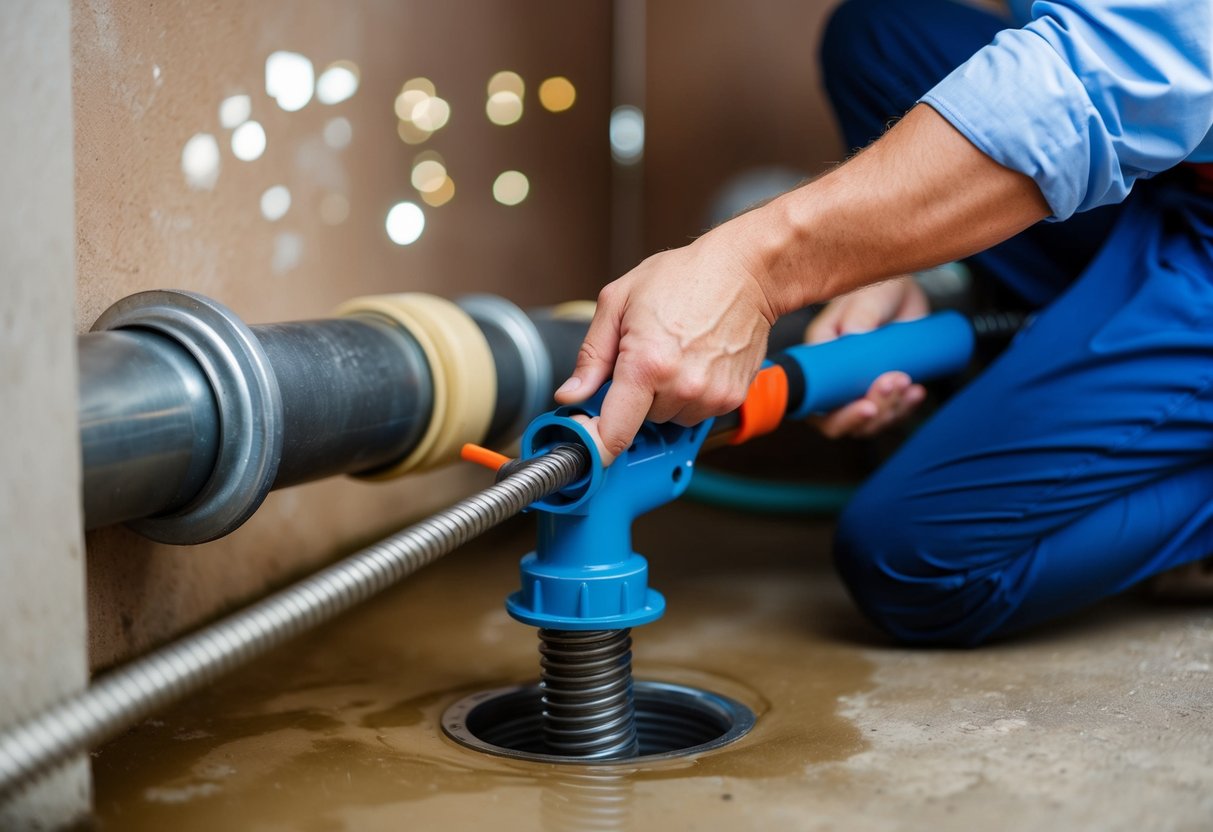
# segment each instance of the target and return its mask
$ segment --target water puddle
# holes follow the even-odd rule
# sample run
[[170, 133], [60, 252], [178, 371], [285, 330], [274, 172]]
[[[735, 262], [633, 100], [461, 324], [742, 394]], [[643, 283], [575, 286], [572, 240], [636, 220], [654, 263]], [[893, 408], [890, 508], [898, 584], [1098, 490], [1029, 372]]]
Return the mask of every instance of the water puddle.
[[668, 595], [667, 618], [634, 632], [636, 677], [708, 689], [740, 701], [757, 713], [755, 730], [734, 744], [703, 756], [632, 767], [576, 768], [497, 758], [455, 745], [440, 730], [441, 714], [450, 704], [475, 691], [533, 681], [539, 668], [535, 634], [503, 613], [502, 600], [516, 579], [516, 559], [527, 547], [527, 525], [518, 524], [447, 560], [329, 627], [293, 643], [108, 745], [94, 755], [96, 826], [137, 830], [368, 830], [401, 828], [600, 829], [702, 824], [744, 828], [769, 822], [754, 810], [775, 795], [830, 788], [836, 767], [820, 765], [847, 758], [865, 747], [857, 728], [838, 715], [838, 699], [869, 687], [870, 667], [837, 629], [861, 626], [822, 562], [825, 535], [819, 527], [717, 514], [678, 505], [645, 522], [636, 543], [653, 561], [653, 582]]

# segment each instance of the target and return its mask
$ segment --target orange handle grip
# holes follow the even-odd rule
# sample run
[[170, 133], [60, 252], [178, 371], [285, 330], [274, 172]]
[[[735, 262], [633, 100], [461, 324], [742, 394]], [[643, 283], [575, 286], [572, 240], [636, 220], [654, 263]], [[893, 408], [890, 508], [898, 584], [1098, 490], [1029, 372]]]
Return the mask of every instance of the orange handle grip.
[[760, 370], [751, 385], [746, 398], [739, 410], [740, 425], [727, 442], [732, 445], [736, 445], [758, 436], [773, 432], [782, 421], [786, 413], [788, 402], [788, 381], [784, 368], [777, 366], [771, 366]]

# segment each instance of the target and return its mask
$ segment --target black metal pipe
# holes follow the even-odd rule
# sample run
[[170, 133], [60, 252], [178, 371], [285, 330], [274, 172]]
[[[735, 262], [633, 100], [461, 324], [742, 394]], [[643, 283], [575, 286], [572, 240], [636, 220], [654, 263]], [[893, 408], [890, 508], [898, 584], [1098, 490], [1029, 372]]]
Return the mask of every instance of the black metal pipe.
[[265, 351], [277, 380], [283, 403], [283, 448], [273, 488], [277, 489], [338, 474], [362, 472], [384, 466], [402, 458], [415, 446], [427, 427], [432, 409], [432, 382], [429, 367], [418, 343], [400, 327], [368, 317], [331, 319], [251, 326], [252, 330]]
[[551, 362], [552, 392], [571, 375], [576, 363], [577, 356], [588, 329], [589, 322], [581, 319], [571, 319], [555, 316], [551, 308], [534, 309], [528, 313], [546, 347]]

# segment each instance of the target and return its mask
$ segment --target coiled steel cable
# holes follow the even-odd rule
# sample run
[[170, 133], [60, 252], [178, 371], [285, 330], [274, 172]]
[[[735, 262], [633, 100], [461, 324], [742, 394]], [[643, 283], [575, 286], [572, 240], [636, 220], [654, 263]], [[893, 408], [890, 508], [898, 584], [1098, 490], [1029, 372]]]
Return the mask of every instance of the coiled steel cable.
[[357, 605], [580, 477], [587, 462], [583, 451], [563, 445], [523, 465], [496, 484], [233, 615], [105, 675], [83, 691], [0, 734], [0, 799], [76, 754], [117, 735], [150, 714], [217, 679], [221, 675]]
[[639, 752], [631, 662], [630, 629], [574, 632], [540, 628], [541, 680], [543, 710], [542, 727], [544, 741], [551, 754], [588, 759], [614, 760], [635, 757]]

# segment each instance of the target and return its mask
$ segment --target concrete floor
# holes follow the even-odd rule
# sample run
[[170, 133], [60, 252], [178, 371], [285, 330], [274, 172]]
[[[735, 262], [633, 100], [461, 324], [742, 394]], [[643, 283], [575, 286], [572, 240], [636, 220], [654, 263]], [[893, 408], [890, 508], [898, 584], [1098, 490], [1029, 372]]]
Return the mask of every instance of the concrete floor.
[[529, 526], [523, 520], [438, 564], [387, 596], [250, 667], [95, 753], [96, 826], [102, 829], [209, 830], [545, 829], [1102, 829], [1210, 829], [1213, 822], [1213, 606], [1165, 607], [1130, 598], [1115, 600], [1028, 637], [978, 650], [907, 650], [890, 645], [855, 613], [828, 566], [826, 525], [754, 518], [680, 504], [642, 521], [636, 547], [651, 558], [653, 583], [668, 595], [667, 618], [634, 633], [637, 676], [691, 683], [733, 695], [760, 713], [755, 731], [734, 746], [697, 759], [632, 770], [555, 767], [500, 760], [454, 746], [436, 727], [444, 707], [468, 692], [536, 677], [535, 634], [506, 617], [500, 604], [516, 579], [515, 560], [529, 545]]

